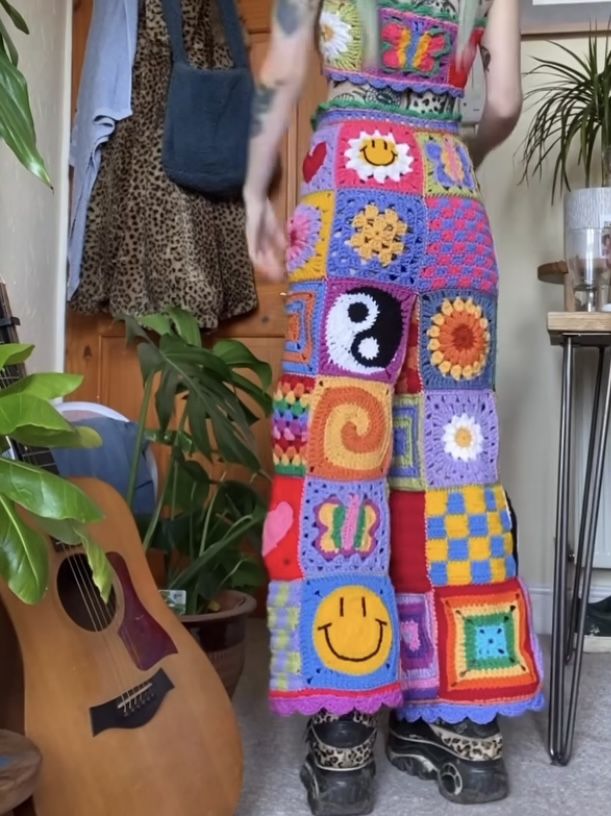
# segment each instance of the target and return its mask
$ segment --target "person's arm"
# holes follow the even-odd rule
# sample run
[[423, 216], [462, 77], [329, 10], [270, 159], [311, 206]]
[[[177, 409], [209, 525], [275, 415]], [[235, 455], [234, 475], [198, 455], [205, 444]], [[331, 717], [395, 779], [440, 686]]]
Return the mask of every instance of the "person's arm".
[[251, 259], [270, 279], [277, 280], [283, 276], [284, 268], [279, 256], [285, 245], [284, 233], [279, 226], [268, 197], [268, 191], [274, 172], [280, 144], [289, 124], [293, 108], [302, 91], [313, 45], [315, 25], [321, 0], [275, 0], [270, 46], [260, 73], [253, 106], [247, 175], [243, 192], [247, 218], [247, 238]]
[[485, 70], [486, 100], [481, 120], [475, 135], [468, 140], [469, 147], [475, 166], [479, 166], [489, 152], [506, 140], [513, 130], [519, 118], [522, 107], [522, 98], [519, 0], [494, 0], [489, 13], [486, 31], [482, 41], [481, 54]]

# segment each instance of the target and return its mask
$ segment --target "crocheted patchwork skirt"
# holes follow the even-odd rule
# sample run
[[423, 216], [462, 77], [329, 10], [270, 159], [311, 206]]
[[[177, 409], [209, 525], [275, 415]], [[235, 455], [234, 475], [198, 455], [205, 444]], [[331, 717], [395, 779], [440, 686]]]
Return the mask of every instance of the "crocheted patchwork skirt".
[[529, 596], [517, 575], [511, 513], [497, 470], [499, 435], [494, 393], [497, 265], [490, 229], [468, 152], [453, 129], [388, 114], [335, 111], [322, 115], [303, 167], [302, 197], [290, 222], [288, 320], [282, 374], [275, 393], [273, 432], [275, 474], [264, 538], [264, 555], [271, 580], [268, 607], [271, 636], [271, 703], [280, 714], [361, 711], [370, 713], [391, 705], [406, 719], [489, 722], [498, 714], [513, 715], [543, 705], [541, 657], [533, 632]]

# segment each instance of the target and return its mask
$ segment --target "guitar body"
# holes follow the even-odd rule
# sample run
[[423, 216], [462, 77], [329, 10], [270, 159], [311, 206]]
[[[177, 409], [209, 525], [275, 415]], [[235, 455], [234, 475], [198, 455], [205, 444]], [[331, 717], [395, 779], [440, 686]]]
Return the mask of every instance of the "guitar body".
[[73, 479], [104, 512], [105, 520], [90, 527], [92, 537], [107, 552], [115, 574], [112, 596], [107, 606], [93, 590], [83, 554], [76, 548], [62, 548], [50, 541], [50, 573], [48, 593], [40, 604], [30, 607], [18, 601], [0, 580], [0, 726], [22, 731], [40, 749], [43, 759], [41, 774], [33, 799], [15, 811], [16, 816], [233, 816], [237, 808], [242, 778], [241, 744], [232, 706], [216, 673], [197, 644], [160, 597], [150, 573], [133, 518], [122, 498], [110, 486], [92, 479]]

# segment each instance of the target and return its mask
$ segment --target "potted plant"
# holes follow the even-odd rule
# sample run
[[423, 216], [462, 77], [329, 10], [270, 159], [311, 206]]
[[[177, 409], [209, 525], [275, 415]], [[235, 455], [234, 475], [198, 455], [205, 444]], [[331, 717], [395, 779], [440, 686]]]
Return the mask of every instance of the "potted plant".
[[[144, 438], [165, 447], [169, 454], [167, 475], [161, 488], [153, 517], [139, 520], [145, 548], [163, 558], [164, 589], [184, 595], [184, 603], [176, 605], [184, 624], [203, 646], [219, 673], [231, 695], [243, 668], [246, 618], [256, 606], [253, 598], [244, 592], [260, 586], [266, 577], [259, 552], [266, 505], [252, 484], [262, 473], [251, 428], [254, 422], [271, 411], [271, 398], [267, 392], [271, 381], [270, 366], [259, 360], [242, 344], [234, 340], [219, 340], [210, 348], [204, 347], [195, 317], [178, 308], [140, 318], [124, 317], [129, 340], [138, 342], [138, 351], [144, 386], [144, 396], [139, 419], [138, 451]], [[156, 428], [147, 427], [147, 416], [154, 397]], [[137, 463], [133, 464], [127, 502], [133, 498]]]

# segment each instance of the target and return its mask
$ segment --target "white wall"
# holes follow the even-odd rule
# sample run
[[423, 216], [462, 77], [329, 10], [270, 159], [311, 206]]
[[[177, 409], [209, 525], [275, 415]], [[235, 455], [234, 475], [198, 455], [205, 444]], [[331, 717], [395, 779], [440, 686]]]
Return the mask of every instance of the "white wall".
[[0, 275], [6, 282], [14, 314], [21, 319], [20, 338], [37, 346], [30, 366], [32, 370], [62, 370], [64, 362], [64, 304], [68, 185], [68, 149], [70, 109], [71, 33], [72, 0], [19, 0], [15, 3], [28, 23], [31, 33], [29, 37], [16, 33], [14, 39], [21, 55], [20, 66], [28, 80], [33, 114], [37, 129], [39, 144], [54, 184], [54, 193], [29, 175], [4, 145], [0, 142]]

